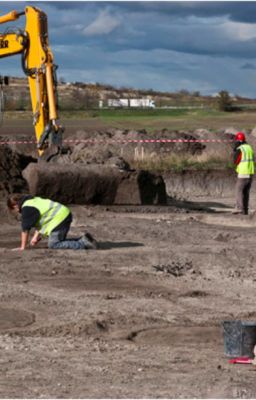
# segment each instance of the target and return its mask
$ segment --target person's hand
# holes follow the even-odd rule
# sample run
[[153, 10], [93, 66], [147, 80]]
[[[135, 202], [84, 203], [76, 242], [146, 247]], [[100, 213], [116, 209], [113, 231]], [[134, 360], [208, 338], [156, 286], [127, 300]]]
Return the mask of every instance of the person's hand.
[[30, 242], [31, 247], [32, 246], [35, 246], [41, 239], [41, 237], [39, 236], [35, 237], [33, 237]]

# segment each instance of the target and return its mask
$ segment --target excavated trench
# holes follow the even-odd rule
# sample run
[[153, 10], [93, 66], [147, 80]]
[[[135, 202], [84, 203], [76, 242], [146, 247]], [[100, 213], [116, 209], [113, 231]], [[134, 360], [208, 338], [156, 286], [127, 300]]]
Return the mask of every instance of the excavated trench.
[[172, 198], [188, 199], [199, 196], [223, 197], [233, 195], [236, 177], [234, 171], [230, 170], [186, 170], [179, 172], [171, 171], [163, 173], [162, 175], [147, 171], [121, 171], [110, 166], [100, 165], [69, 164], [37, 163], [35, 158], [16, 152], [7, 146], [0, 148], [0, 196], [2, 197], [9, 193], [16, 192], [27, 192], [55, 199], [67, 204], [80, 204], [131, 205], [152, 204], [159, 205], [168, 203], [166, 195]]
[[[232, 151], [231, 143], [224, 144], [215, 142], [206, 144], [197, 142], [203, 137], [201, 131], [191, 134], [164, 130], [155, 134], [156, 138], [160, 136], [164, 139], [172, 139], [174, 143], [151, 143], [147, 146], [136, 141], [147, 139], [149, 134], [145, 131], [133, 131], [113, 129], [109, 129], [104, 132], [100, 131], [96, 132], [77, 131], [70, 137], [72, 143], [64, 146], [64, 151], [62, 155], [54, 158], [49, 163], [36, 161], [36, 150], [33, 144], [5, 145], [0, 147], [0, 197], [12, 192], [28, 192], [57, 200], [67, 204], [132, 205], [167, 205], [170, 199], [189, 200], [196, 197], [205, 196], [218, 197], [233, 196], [236, 176], [232, 169], [184, 169], [180, 171], [166, 171], [160, 174], [152, 170], [133, 170], [130, 166], [131, 161], [172, 155], [181, 156], [206, 157], [214, 153], [228, 161]], [[232, 135], [228, 134], [224, 138], [222, 133], [212, 137], [218, 139], [229, 139]], [[93, 137], [94, 143], [86, 143]]]

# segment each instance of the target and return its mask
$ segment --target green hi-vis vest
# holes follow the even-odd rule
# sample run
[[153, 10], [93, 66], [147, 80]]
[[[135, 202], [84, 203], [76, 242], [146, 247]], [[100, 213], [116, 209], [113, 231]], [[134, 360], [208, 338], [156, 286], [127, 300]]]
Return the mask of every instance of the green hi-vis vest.
[[243, 144], [239, 146], [238, 149], [240, 149], [242, 153], [242, 157], [241, 160], [236, 169], [236, 172], [240, 175], [253, 175], [254, 173], [254, 154], [253, 150], [251, 146], [247, 144]]
[[32, 199], [27, 200], [23, 203], [22, 208], [26, 206], [34, 207], [40, 212], [40, 217], [36, 224], [36, 227], [42, 235], [49, 236], [53, 229], [57, 227], [70, 213], [70, 210], [65, 206], [57, 202], [48, 199], [44, 199], [40, 197], [35, 197]]

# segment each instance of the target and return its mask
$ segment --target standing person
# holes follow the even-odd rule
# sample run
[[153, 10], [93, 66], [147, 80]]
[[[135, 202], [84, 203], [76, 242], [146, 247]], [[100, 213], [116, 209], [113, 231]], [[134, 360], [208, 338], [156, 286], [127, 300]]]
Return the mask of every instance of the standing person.
[[41, 239], [44, 236], [48, 237], [48, 247], [51, 249], [72, 249], [76, 250], [81, 249], [97, 249], [97, 243], [93, 237], [88, 233], [85, 233], [80, 239], [67, 239], [67, 235], [72, 221], [72, 214], [69, 208], [57, 202], [39, 197], [34, 197], [30, 195], [18, 194], [11, 194], [7, 200], [7, 206], [9, 210], [21, 215], [21, 226], [22, 230], [21, 235], [21, 247], [13, 250], [25, 250], [28, 244], [30, 231], [31, 229], [36, 228], [30, 243], [31, 246], [35, 246]]
[[236, 166], [237, 177], [236, 190], [236, 210], [232, 213], [237, 214], [241, 214], [248, 215], [249, 203], [249, 195], [254, 173], [254, 152], [252, 148], [246, 141], [245, 134], [242, 132], [238, 132], [235, 137], [234, 158], [234, 162]]

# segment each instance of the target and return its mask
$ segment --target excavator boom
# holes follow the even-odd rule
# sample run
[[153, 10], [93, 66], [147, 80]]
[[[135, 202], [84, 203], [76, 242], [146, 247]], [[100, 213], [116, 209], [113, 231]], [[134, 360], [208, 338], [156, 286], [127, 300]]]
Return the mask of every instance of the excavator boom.
[[33, 115], [33, 123], [35, 130], [39, 155], [42, 156], [46, 149], [54, 145], [59, 149], [61, 146], [63, 128], [58, 124], [57, 95], [57, 86], [56, 71], [57, 67], [54, 63], [52, 51], [49, 46], [48, 37], [48, 28], [47, 17], [45, 13], [36, 7], [27, 6], [24, 12], [12, 11], [5, 15], [0, 17], [0, 24], [15, 20], [24, 14], [26, 19], [26, 25], [24, 30], [8, 31], [5, 33], [0, 34], [0, 58], [21, 53], [22, 59], [22, 65], [24, 72], [28, 77]]

